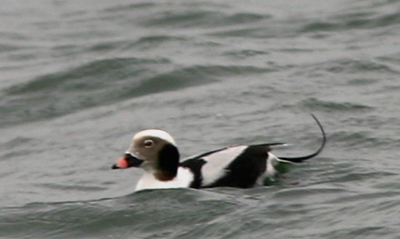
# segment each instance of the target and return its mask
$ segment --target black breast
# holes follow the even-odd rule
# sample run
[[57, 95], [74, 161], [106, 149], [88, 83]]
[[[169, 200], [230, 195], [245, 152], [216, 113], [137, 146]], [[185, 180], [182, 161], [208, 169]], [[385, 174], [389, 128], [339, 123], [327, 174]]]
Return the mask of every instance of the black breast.
[[180, 166], [183, 167], [189, 168], [194, 175], [194, 179], [189, 186], [189, 187], [194, 188], [200, 188], [203, 180], [201, 170], [202, 166], [207, 162], [205, 160], [195, 157], [197, 158], [193, 158], [180, 163]]

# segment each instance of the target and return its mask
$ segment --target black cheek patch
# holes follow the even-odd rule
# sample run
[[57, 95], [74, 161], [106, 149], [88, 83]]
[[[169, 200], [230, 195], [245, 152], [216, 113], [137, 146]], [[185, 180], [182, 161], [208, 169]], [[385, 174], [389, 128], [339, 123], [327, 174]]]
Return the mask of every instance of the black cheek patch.
[[177, 147], [171, 144], [167, 144], [159, 151], [158, 160], [158, 168], [163, 174], [166, 178], [170, 178], [170, 179], [174, 178], [177, 174], [178, 167], [179, 163], [179, 158], [180, 156]]

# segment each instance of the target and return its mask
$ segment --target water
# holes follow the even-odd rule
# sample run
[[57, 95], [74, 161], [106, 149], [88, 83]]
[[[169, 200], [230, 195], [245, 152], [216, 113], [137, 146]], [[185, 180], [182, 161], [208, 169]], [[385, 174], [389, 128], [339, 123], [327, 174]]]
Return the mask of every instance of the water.
[[[0, 238], [400, 238], [399, 208], [400, 198], [399, 154], [400, 138], [399, 110], [400, 36], [400, 0], [274, 1], [117, 1], [7, 0], [0, 3], [0, 196]], [[295, 167], [276, 185], [251, 189], [220, 188], [205, 190], [181, 189], [132, 192], [141, 172], [137, 169], [114, 171], [109, 168], [125, 150], [134, 132], [148, 128], [160, 128], [172, 133], [184, 157], [228, 145], [283, 141], [291, 146], [274, 151], [279, 156], [294, 156], [310, 153], [319, 146], [320, 134], [309, 113], [317, 115], [327, 131], [328, 143], [322, 154], [306, 163]]]

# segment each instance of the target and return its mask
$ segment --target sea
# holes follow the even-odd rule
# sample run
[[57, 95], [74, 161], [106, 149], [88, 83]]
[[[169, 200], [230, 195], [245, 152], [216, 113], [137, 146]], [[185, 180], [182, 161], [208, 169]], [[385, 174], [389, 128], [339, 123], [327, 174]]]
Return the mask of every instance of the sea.
[[[317, 239], [369, 238], [400, 239], [400, 0], [280, 0], [229, 0], [1, 0], [0, 5], [0, 238], [84, 238], [182, 239], [193, 238], [230, 239]], [[322, 139], [321, 132], [310, 114], [317, 116], [326, 131], [327, 143], [321, 154], [299, 165], [292, 165], [289, 172], [273, 184], [247, 189], [232, 188], [147, 190], [134, 192], [135, 185], [142, 173], [141, 169], [111, 170], [111, 166], [126, 150], [133, 135], [142, 129], [157, 128], [169, 132], [177, 142], [182, 158], [227, 146], [260, 143], [286, 142], [288, 146], [272, 150], [279, 158], [307, 155], [318, 149]]]

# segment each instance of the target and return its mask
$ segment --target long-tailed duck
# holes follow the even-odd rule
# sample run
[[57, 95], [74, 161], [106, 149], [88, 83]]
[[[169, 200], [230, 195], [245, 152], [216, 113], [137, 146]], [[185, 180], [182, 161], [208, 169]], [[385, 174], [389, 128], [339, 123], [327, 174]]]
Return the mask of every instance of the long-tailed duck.
[[322, 136], [322, 142], [318, 150], [312, 154], [300, 157], [278, 157], [270, 152], [273, 146], [285, 145], [282, 143], [270, 143], [251, 145], [241, 145], [213, 150], [196, 156], [190, 157], [180, 162], [180, 155], [176, 144], [171, 135], [164, 131], [156, 129], [150, 129], [139, 132], [134, 136], [128, 149], [125, 153], [112, 167], [112, 169], [123, 169], [133, 167], [142, 168], [145, 172], [136, 185], [136, 190], [166, 188], [182, 188], [186, 187], [197, 188], [206, 188], [223, 186], [227, 187], [250, 188], [257, 184], [263, 184], [264, 180], [269, 179], [274, 180], [279, 174], [279, 165], [290, 163], [299, 163], [316, 156], [321, 152], [325, 145], [326, 139], [324, 129], [316, 117], [312, 115], [321, 130]]

